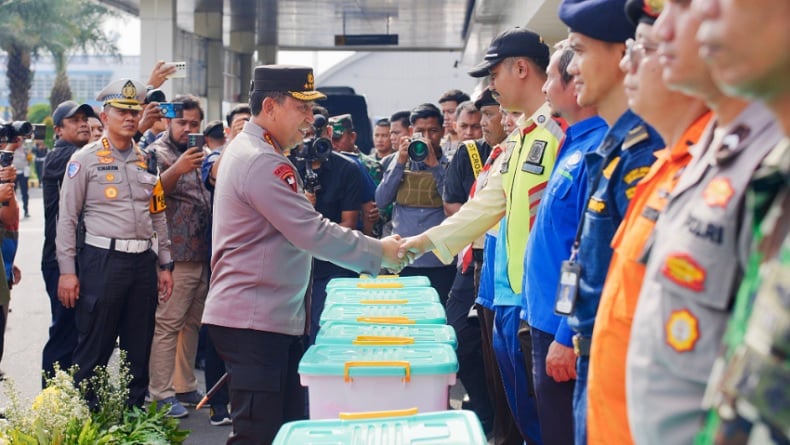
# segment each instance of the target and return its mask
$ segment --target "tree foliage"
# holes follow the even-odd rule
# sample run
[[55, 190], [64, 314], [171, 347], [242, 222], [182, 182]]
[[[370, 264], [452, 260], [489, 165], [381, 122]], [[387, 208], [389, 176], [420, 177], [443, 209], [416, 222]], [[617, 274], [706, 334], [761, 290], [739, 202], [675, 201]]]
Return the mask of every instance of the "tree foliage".
[[50, 106], [54, 109], [57, 104], [72, 97], [66, 73], [67, 57], [70, 51], [79, 49], [84, 51], [92, 50], [98, 53], [118, 55], [118, 51], [115, 42], [115, 36], [105, 33], [102, 28], [103, 20], [114, 14], [104, 6], [89, 0], [0, 0], [0, 47], [8, 53], [7, 72], [9, 91], [9, 99], [14, 119], [26, 119], [30, 90], [32, 83], [31, 59], [37, 57], [43, 50], [52, 54], [56, 69], [56, 81], [50, 96]]

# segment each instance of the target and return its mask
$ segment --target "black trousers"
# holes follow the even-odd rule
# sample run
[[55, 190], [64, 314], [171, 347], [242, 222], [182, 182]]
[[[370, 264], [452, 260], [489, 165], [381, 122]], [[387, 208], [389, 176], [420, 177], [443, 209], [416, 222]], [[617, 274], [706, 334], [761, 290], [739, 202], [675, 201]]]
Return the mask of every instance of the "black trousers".
[[286, 422], [303, 419], [305, 415], [305, 389], [301, 386], [298, 373], [298, 365], [304, 351], [304, 337], [245, 329], [231, 328], [207, 324], [209, 334], [228, 370], [233, 433], [227, 440], [227, 445], [271, 444], [281, 426]]
[[459, 267], [447, 302], [447, 314], [448, 322], [455, 331], [458, 342], [457, 351], [459, 366], [458, 376], [461, 380], [469, 396], [471, 409], [476, 413], [486, 433], [492, 430], [494, 413], [488, 394], [483, 358], [481, 331], [478, 317], [469, 318], [469, 311], [475, 305], [474, 271], [471, 267], [464, 274]]
[[59, 268], [57, 261], [42, 262], [42, 273], [50, 302], [51, 314], [51, 323], [49, 329], [49, 338], [43, 349], [42, 358], [42, 368], [46, 375], [50, 377], [54, 375], [54, 364], [59, 363], [60, 369], [67, 370], [72, 366], [73, 360], [72, 356], [77, 343], [77, 331], [75, 323], [75, 308], [65, 308], [57, 297], [58, 290]]
[[[156, 255], [152, 250], [137, 254], [122, 253], [85, 245], [78, 254], [80, 291], [76, 306], [75, 320], [78, 333], [77, 345], [72, 360], [80, 367], [74, 377], [77, 384], [93, 375], [96, 366], [106, 366], [115, 346], [116, 338], [120, 338], [120, 348], [125, 351], [132, 379], [129, 385], [129, 405], [143, 406], [149, 380], [148, 366], [155, 321], [155, 313], [158, 300], [158, 277]], [[90, 404], [95, 405], [95, 396], [90, 390], [87, 396]]]
[[446, 307], [448, 296], [456, 274], [456, 266], [454, 265], [435, 267], [406, 267], [400, 272], [399, 276], [426, 276], [430, 281], [431, 285], [437, 292], [439, 296], [441, 304]]

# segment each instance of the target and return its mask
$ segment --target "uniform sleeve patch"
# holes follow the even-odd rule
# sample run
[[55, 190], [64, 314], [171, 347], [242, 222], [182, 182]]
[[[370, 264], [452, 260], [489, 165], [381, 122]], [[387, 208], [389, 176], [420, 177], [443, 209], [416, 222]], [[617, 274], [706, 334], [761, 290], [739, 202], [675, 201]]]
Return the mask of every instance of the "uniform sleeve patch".
[[700, 336], [698, 319], [692, 312], [687, 309], [672, 311], [665, 325], [665, 331], [666, 341], [668, 345], [678, 352], [687, 352], [693, 350]]
[[661, 270], [662, 274], [670, 280], [678, 285], [696, 292], [701, 292], [705, 289], [706, 270], [693, 258], [687, 254], [683, 253], [674, 253], [667, 258]]
[[67, 167], [67, 175], [69, 178], [73, 178], [79, 171], [81, 167], [80, 163], [76, 161], [70, 161]]
[[281, 179], [284, 182], [295, 192], [297, 192], [297, 184], [294, 170], [290, 165], [284, 164], [280, 164], [274, 171], [274, 175]]

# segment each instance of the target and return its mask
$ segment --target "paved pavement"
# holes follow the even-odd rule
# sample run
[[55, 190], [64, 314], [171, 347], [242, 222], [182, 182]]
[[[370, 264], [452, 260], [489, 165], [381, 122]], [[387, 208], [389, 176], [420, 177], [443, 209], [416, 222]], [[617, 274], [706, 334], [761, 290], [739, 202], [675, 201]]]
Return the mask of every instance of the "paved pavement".
[[[5, 339], [5, 348], [0, 367], [13, 382], [19, 394], [26, 400], [32, 401], [33, 397], [40, 391], [41, 352], [48, 337], [48, 328], [51, 317], [48, 300], [40, 268], [44, 226], [43, 213], [43, 202], [41, 188], [30, 189], [29, 209], [31, 217], [20, 220], [20, 237], [19, 248], [15, 263], [22, 271], [22, 281], [12, 290], [11, 311], [8, 321]], [[208, 407], [197, 412], [191, 407], [189, 416], [181, 420], [181, 427], [192, 432], [184, 444], [191, 445], [209, 445], [223, 444], [231, 430], [230, 426], [211, 427], [208, 420]], [[8, 398], [2, 386], [0, 390], [0, 406], [5, 406]], [[197, 371], [201, 390], [204, 389], [204, 379], [202, 371]]]
[[[31, 217], [20, 220], [20, 235], [19, 248], [15, 263], [22, 271], [22, 281], [12, 290], [11, 311], [7, 325], [4, 354], [0, 366], [23, 399], [31, 401], [40, 390], [41, 351], [48, 337], [48, 328], [51, 316], [40, 265], [44, 226], [43, 217], [43, 200], [40, 188], [30, 189], [29, 209]], [[184, 444], [189, 445], [210, 445], [223, 444], [231, 430], [230, 426], [215, 427], [209, 424], [207, 407], [197, 412], [191, 407], [189, 416], [181, 420], [181, 427], [192, 432]], [[460, 383], [453, 388], [451, 405], [456, 409], [460, 407], [460, 398], [463, 394]], [[205, 389], [203, 371], [197, 371], [200, 390]], [[0, 407], [6, 405], [7, 397], [4, 391], [0, 391]]]

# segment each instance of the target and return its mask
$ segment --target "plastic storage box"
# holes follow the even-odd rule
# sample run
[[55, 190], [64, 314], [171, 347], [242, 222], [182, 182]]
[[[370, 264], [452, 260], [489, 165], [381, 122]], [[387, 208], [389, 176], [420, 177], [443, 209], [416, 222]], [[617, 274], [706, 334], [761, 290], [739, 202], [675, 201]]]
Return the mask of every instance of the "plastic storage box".
[[389, 304], [385, 305], [373, 304], [369, 305], [357, 304], [330, 304], [325, 306], [319, 321], [320, 326], [329, 321], [341, 321], [371, 324], [446, 324], [446, 314], [442, 305], [438, 303], [426, 303], [424, 304], [401, 304], [395, 305]]
[[448, 387], [455, 384], [458, 365], [456, 354], [451, 346], [444, 344], [417, 344], [405, 346], [377, 347], [366, 347], [322, 344], [311, 346], [304, 355], [299, 365], [299, 372], [302, 385], [308, 387], [310, 419], [337, 418], [340, 413], [407, 409], [415, 407], [421, 412], [443, 411], [448, 408]]
[[326, 287], [327, 291], [336, 288], [393, 288], [416, 287], [430, 287], [430, 282], [428, 278], [424, 276], [413, 276], [401, 277], [393, 275], [381, 275], [376, 277], [362, 276], [359, 278], [337, 278], [330, 280]]
[[457, 345], [456, 333], [452, 327], [447, 325], [431, 324], [393, 325], [362, 324], [350, 322], [331, 321], [323, 325], [317, 335], [316, 344], [332, 344], [370, 346], [398, 344], [402, 345], [428, 343], [433, 344], [448, 344], [455, 349]]
[[369, 289], [353, 288], [335, 288], [328, 291], [326, 297], [325, 304], [341, 303], [378, 304], [439, 303], [440, 299], [436, 290], [430, 287], [409, 287], [405, 288], [373, 288]]
[[352, 420], [344, 420], [338, 419], [301, 421], [291, 422], [282, 426], [274, 440], [273, 445], [391, 445], [486, 445], [487, 441], [477, 417], [471, 411], [446, 411], [444, 412], [426, 413], [403, 417], [364, 418], [365, 414], [360, 413], [357, 417], [363, 417]]

